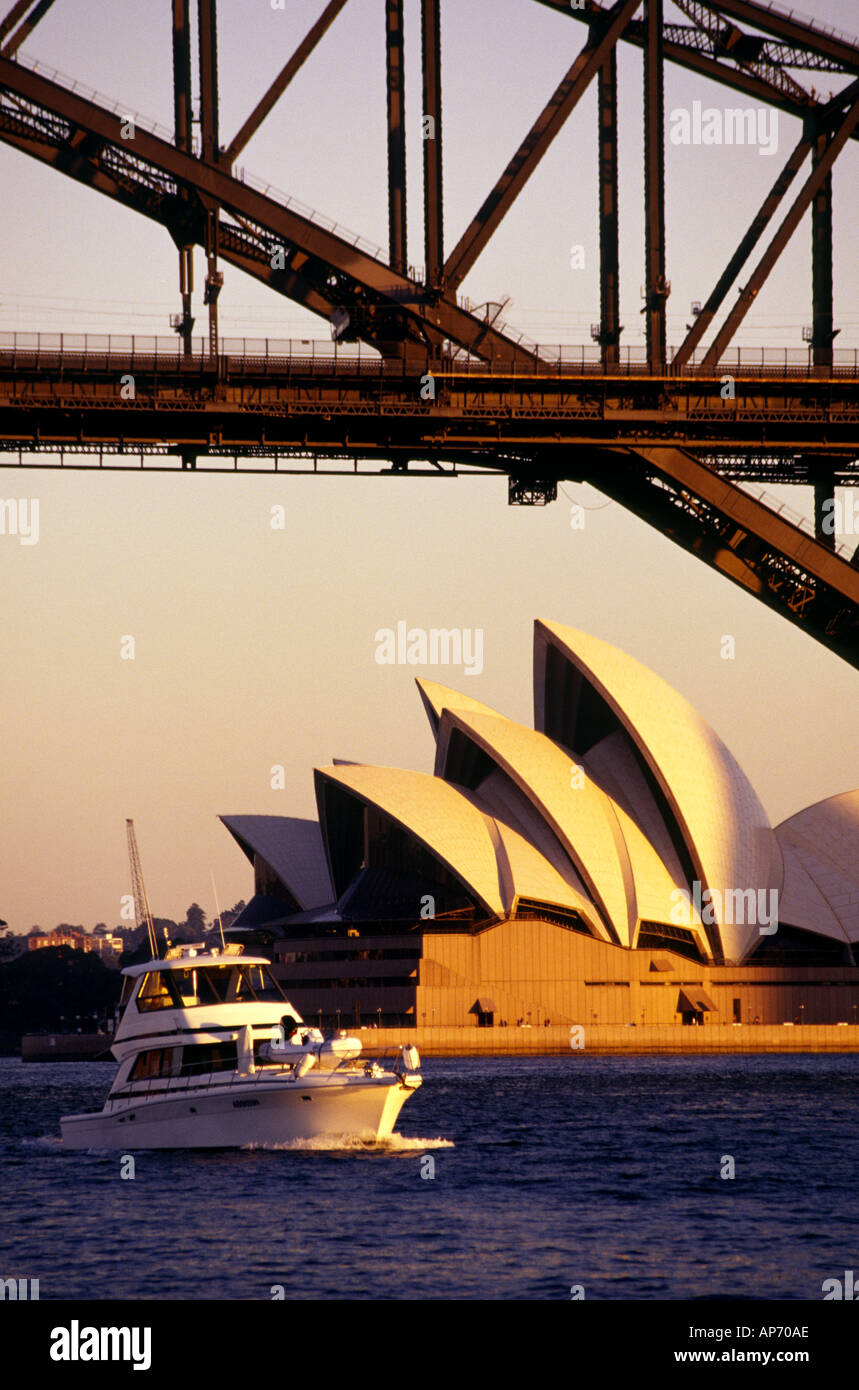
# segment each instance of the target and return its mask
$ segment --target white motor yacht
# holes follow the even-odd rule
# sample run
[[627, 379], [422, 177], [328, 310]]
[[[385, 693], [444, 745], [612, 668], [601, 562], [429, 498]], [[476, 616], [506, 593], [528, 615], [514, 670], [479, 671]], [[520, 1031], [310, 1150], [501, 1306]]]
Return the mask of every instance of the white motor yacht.
[[118, 1027], [111, 1048], [120, 1066], [102, 1111], [62, 1117], [63, 1144], [69, 1148], [149, 1149], [234, 1147], [344, 1137], [380, 1140], [390, 1136], [403, 1103], [421, 1083], [417, 1048], [403, 1045], [391, 1070], [361, 1058], [362, 1042], [342, 1033], [326, 1040], [320, 1030], [305, 1025], [274, 979], [265, 958], [244, 955], [242, 945], [229, 944], [219, 950], [201, 944], [172, 947], [163, 958], [126, 968]]

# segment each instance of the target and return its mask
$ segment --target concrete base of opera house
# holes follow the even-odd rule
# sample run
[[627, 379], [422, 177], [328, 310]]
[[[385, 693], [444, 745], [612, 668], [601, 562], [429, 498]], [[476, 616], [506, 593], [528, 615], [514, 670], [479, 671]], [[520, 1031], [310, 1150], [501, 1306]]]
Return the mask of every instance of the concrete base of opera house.
[[365, 1056], [374, 1057], [393, 1052], [404, 1042], [416, 1045], [424, 1057], [465, 1056], [515, 1056], [604, 1054], [811, 1053], [859, 1051], [859, 1026], [851, 1024], [801, 1025], [711, 1023], [696, 1027], [672, 1024], [638, 1025], [595, 1024], [584, 1029], [584, 1037], [577, 1036], [576, 1041], [585, 1045], [573, 1047], [569, 1025], [534, 1027], [486, 1027], [452, 1026], [348, 1030], [361, 1039]]

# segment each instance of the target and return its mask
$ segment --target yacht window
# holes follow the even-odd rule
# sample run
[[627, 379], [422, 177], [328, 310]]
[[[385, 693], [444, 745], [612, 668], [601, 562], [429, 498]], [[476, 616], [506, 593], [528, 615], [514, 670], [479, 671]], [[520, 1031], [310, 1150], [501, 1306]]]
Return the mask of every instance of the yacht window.
[[244, 1003], [261, 1002], [282, 1004], [288, 1001], [268, 969], [260, 965], [248, 966], [225, 965], [152, 972], [145, 977], [138, 998], [138, 1007], [144, 1011], [160, 1008], [210, 1006], [225, 1003]]
[[207, 1005], [223, 1003], [227, 995], [227, 989], [229, 977], [232, 972], [230, 967], [215, 967], [197, 970], [198, 1003]]
[[194, 1006], [198, 1003], [197, 990], [197, 976], [199, 972], [192, 969], [186, 970], [173, 970], [171, 974], [174, 984], [181, 998], [183, 1006], [188, 1007]]
[[161, 1009], [181, 1007], [181, 1002], [178, 995], [172, 990], [169, 971], [154, 971], [145, 974], [137, 999], [137, 1006], [140, 1011], [145, 1012]]
[[146, 1051], [138, 1054], [128, 1080], [133, 1081], [155, 1077], [172, 1075], [174, 1048], [163, 1048]]
[[224, 1071], [235, 1071], [237, 1067], [237, 1047], [235, 1042], [224, 1041], [219, 1043], [191, 1045], [184, 1047], [180, 1075], [185, 1076]]
[[286, 1002], [286, 997], [275, 979], [267, 968], [255, 965], [242, 967], [242, 971], [251, 987], [255, 999], [260, 1002]]

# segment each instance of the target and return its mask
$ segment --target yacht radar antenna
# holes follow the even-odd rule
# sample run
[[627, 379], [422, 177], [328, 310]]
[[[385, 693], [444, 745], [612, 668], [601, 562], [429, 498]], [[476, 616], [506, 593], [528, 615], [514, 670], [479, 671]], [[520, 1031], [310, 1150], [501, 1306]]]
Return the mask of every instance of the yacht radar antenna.
[[[138, 926], [146, 924], [153, 958], [157, 958], [158, 954], [155, 931], [143, 877], [133, 820], [127, 818], [126, 823], [136, 922]], [[165, 928], [165, 940], [168, 947], [171, 943]]]
[[213, 871], [210, 868], [210, 873], [215, 901], [222, 947], [225, 951], [225, 942], [223, 930], [222, 921], [215, 882]]

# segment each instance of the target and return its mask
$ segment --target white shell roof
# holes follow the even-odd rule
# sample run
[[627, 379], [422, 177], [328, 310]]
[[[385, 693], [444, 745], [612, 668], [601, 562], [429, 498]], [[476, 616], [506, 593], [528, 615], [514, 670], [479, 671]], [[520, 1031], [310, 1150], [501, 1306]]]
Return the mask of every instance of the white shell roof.
[[481, 747], [511, 778], [543, 816], [565, 848], [598, 906], [615, 927], [621, 942], [630, 946], [636, 926], [632, 869], [615, 809], [609, 798], [587, 777], [583, 786], [572, 787], [570, 756], [544, 735], [496, 715], [474, 714], [445, 708], [438, 734], [436, 771], [439, 776], [449, 776], [450, 737], [457, 728]]
[[650, 787], [630, 745], [628, 737], [623, 731], [617, 731], [600, 740], [581, 760], [587, 773], [634, 821], [669, 870], [678, 885], [685, 886], [685, 877], [675, 846]]
[[437, 735], [442, 712], [446, 708], [456, 709], [476, 713], [496, 715], [496, 711], [479, 701], [438, 683], [422, 678], [416, 678], [416, 683], [434, 734]]
[[592, 903], [583, 892], [571, 885], [528, 839], [512, 826], [489, 812], [481, 795], [466, 788], [457, 788], [462, 795], [485, 813], [494, 839], [500, 871], [499, 876], [506, 910], [511, 912], [518, 898], [523, 897], [571, 909], [580, 913], [600, 938], [608, 940], [608, 935]]
[[[797, 860], [816, 890], [816, 895], [811, 894], [806, 883], [803, 898], [797, 902], [798, 892], [789, 897], [787, 890], [794, 887], [791, 878], [787, 877], [781, 911], [786, 919], [798, 926], [805, 926], [797, 914], [804, 906], [809, 918], [809, 928], [834, 936], [838, 934], [832, 928], [833, 917], [848, 941], [859, 942], [859, 789], [818, 802], [777, 826], [776, 833], [785, 851], [785, 856]], [[818, 898], [823, 900], [828, 913], [820, 909], [811, 918], [811, 908]]]
[[[618, 718], [644, 757], [668, 802], [702, 884], [722, 894], [729, 889], [764, 888], [782, 890], [783, 868], [779, 846], [765, 811], [747, 778], [721, 740], [687, 700], [649, 669], [607, 643], [569, 627], [540, 621], [535, 624], [535, 705], [545, 677], [545, 649], [551, 643], [577, 668]], [[726, 959], [742, 960], [759, 940], [758, 924], [729, 924], [724, 919], [717, 922]], [[544, 718], [542, 708], [535, 708], [535, 723], [542, 728]]]
[[309, 908], [332, 901], [332, 890], [319, 823], [313, 820], [270, 815], [221, 815], [221, 819], [252, 863], [255, 852], [269, 865], [289, 890], [302, 908]]
[[[360, 765], [323, 767], [316, 770], [317, 775], [352, 792], [360, 799], [379, 808], [401, 824], [470, 889], [491, 915], [503, 915], [505, 908], [495, 847], [487, 816], [449, 784], [429, 774], [404, 769]], [[320, 795], [320, 817], [324, 816], [324, 806]]]

